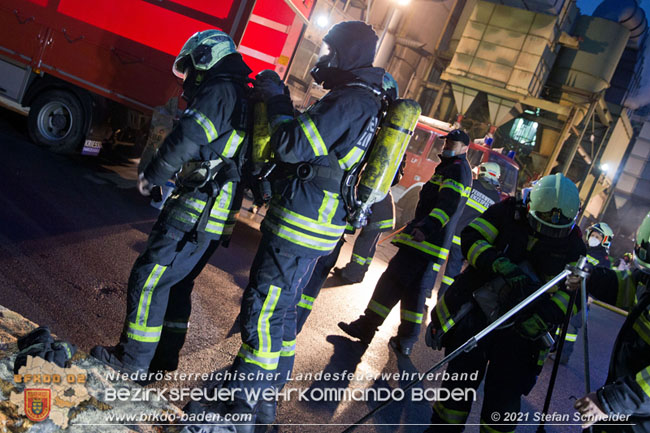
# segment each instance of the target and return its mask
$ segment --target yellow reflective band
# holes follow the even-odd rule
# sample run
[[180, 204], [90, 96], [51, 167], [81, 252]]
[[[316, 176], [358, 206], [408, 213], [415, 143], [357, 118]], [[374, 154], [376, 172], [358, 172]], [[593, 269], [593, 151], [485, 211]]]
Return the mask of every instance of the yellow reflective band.
[[598, 265], [599, 262], [600, 261], [595, 258], [589, 255], [587, 255], [586, 258], [589, 263], [595, 266]]
[[232, 158], [238, 150], [240, 144], [243, 142], [245, 134], [241, 131], [233, 130], [224, 148], [223, 152], [223, 156], [228, 158]]
[[636, 381], [648, 397], [650, 397], [650, 367], [646, 367], [646, 368], [642, 370], [637, 373], [635, 379]]
[[423, 319], [423, 314], [403, 309], [401, 309], [401, 319], [407, 321], [418, 324], [421, 324]]
[[256, 350], [243, 342], [237, 355], [237, 356], [243, 359], [245, 362], [257, 365], [266, 370], [273, 370], [277, 369], [280, 355], [280, 351], [272, 352], [264, 352], [260, 350]]
[[393, 239], [392, 243], [397, 244], [403, 244], [412, 247], [432, 256], [440, 258], [444, 260], [446, 259], [449, 253], [448, 249], [441, 248], [437, 246], [425, 241], [421, 242], [417, 242], [412, 239], [412, 235], [400, 233]]
[[479, 217], [470, 222], [469, 226], [480, 232], [488, 242], [493, 243], [499, 233], [495, 226], [483, 218]]
[[303, 131], [311, 146], [315, 156], [324, 156], [328, 154], [328, 150], [324, 143], [318, 130], [312, 120], [306, 112], [297, 118], [297, 119]]
[[282, 346], [280, 354], [281, 357], [286, 357], [293, 356], [295, 355], [296, 343], [296, 339], [289, 341], [284, 341], [282, 342]]
[[[317, 234], [334, 237], [338, 240], [345, 230], [346, 225], [336, 225], [331, 223], [331, 221], [320, 221], [299, 214], [295, 212], [279, 206], [275, 206], [269, 209], [272, 214], [280, 219], [303, 229]], [[324, 207], [322, 203], [321, 208]]]
[[163, 326], [153, 327], [148, 327], [139, 325], [135, 323], [129, 322], [127, 328], [126, 333], [127, 337], [136, 341], [154, 343], [159, 341], [161, 336]]
[[338, 239], [332, 240], [327, 240], [313, 236], [307, 235], [284, 225], [277, 225], [271, 222], [267, 218], [263, 222], [264, 226], [268, 228], [271, 232], [277, 236], [295, 244], [311, 249], [321, 251], [331, 251], [336, 245], [338, 243]]
[[646, 342], [646, 344], [650, 345], [650, 321], [648, 317], [648, 311], [646, 310], [638, 316], [636, 320], [633, 325], [633, 330], [635, 330], [640, 337]]
[[436, 401], [433, 405], [433, 410], [446, 422], [450, 424], [464, 424], [468, 418], [469, 412], [456, 410], [447, 408], [439, 401]]
[[183, 115], [193, 118], [196, 122], [204, 131], [206, 135], [208, 142], [212, 142], [218, 138], [218, 134], [216, 129], [212, 121], [202, 113], [196, 110], [192, 109], [186, 109]]
[[348, 170], [361, 160], [364, 154], [364, 150], [356, 146], [354, 146], [343, 158], [339, 160], [340, 167], [344, 170]]
[[471, 186], [467, 186], [466, 188], [465, 186], [464, 192], [462, 194], [463, 197], [469, 197], [471, 192]]
[[136, 316], [136, 324], [140, 326], [146, 326], [147, 324], [149, 311], [153, 292], [167, 267], [155, 264], [146, 281], [143, 287], [138, 304], [138, 308]]
[[331, 225], [333, 219], [339, 204], [338, 195], [339, 194], [324, 190], [323, 192], [324, 194], [323, 200], [319, 209], [319, 215], [318, 224], [324, 224]]
[[443, 295], [438, 301], [434, 308], [443, 331], [446, 332], [453, 327], [455, 323], [449, 311], [445, 301], [445, 296]]
[[442, 225], [443, 226], [444, 226], [448, 223], [450, 218], [449, 217], [447, 213], [443, 210], [438, 208], [434, 208], [429, 215], [431, 217], [438, 219]]
[[461, 243], [461, 238], [458, 236], [454, 235], [452, 240], [453, 244], [459, 245], [460, 247]]
[[[557, 291], [551, 298], [552, 301], [556, 303], [561, 310], [562, 310], [563, 314], [566, 314], [570, 300], [570, 298], [568, 294], [562, 291]], [[577, 306], [574, 304], [572, 311], [572, 315], [577, 313]]]
[[442, 279], [442, 284], [449, 285], [453, 284], [454, 280], [454, 278], [444, 275]]
[[577, 334], [567, 333], [565, 339], [565, 341], [571, 342], [575, 342], [577, 339]]
[[257, 326], [258, 339], [259, 345], [259, 350], [264, 353], [270, 352], [272, 347], [272, 339], [270, 333], [270, 320], [281, 294], [281, 288], [273, 285], [270, 285], [259, 315]]
[[314, 300], [315, 302], [315, 298], [304, 294], [301, 294], [301, 299], [297, 305], [299, 307], [304, 308], [312, 311]]
[[515, 429], [506, 431], [497, 430], [492, 427], [486, 423], [482, 418], [480, 421], [480, 426], [479, 433], [514, 433]]
[[470, 197], [467, 201], [466, 205], [476, 210], [480, 213], [486, 212], [484, 211], [487, 210], [487, 207], [478, 202]]
[[430, 180], [429, 179], [429, 183], [431, 183], [435, 185], [441, 185], [444, 178], [444, 177], [438, 174], [434, 174]]
[[367, 308], [383, 318], [386, 318], [389, 313], [390, 313], [390, 309], [377, 302], [376, 301], [371, 299], [369, 303]]
[[444, 188], [449, 188], [455, 191], [461, 195], [462, 196], [463, 195], [465, 190], [465, 186], [463, 184], [452, 179], [447, 178], [443, 181], [441, 186], [440, 187], [440, 191]]
[[472, 264], [475, 268], [477, 265], [477, 261], [480, 255], [485, 251], [493, 246], [488, 242], [483, 240], [478, 240], [471, 246], [467, 254], [467, 258], [470, 264]]
[[442, 266], [438, 263], [434, 263], [432, 266], [432, 270], [435, 272], [436, 272], [440, 271], [441, 267]]
[[365, 265], [366, 261], [366, 259], [357, 254], [352, 253], [352, 261], [360, 265]]

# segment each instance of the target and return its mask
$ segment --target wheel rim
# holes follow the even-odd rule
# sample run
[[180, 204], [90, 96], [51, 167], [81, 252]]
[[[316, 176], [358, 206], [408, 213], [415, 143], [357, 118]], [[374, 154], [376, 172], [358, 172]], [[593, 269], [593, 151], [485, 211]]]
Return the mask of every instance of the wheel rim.
[[58, 141], [63, 139], [69, 134], [72, 129], [73, 123], [73, 118], [71, 110], [68, 105], [58, 101], [51, 101], [43, 106], [39, 113], [37, 121], [37, 127], [40, 134], [48, 140], [53, 141]]

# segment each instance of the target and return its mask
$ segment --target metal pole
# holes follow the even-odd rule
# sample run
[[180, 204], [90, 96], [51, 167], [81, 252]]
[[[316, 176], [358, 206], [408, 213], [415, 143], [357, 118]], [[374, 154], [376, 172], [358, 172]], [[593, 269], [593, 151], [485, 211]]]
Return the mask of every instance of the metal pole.
[[545, 425], [545, 416], [548, 412], [550, 405], [555, 384], [566, 337], [571, 317], [572, 310], [575, 304], [577, 292], [571, 296], [570, 300], [561, 330], [558, 343], [556, 347], [556, 353], [548, 388], [542, 412], [541, 422], [538, 426], [537, 433], [541, 433], [545, 432], [544, 423]]
[[[438, 370], [438, 369], [464, 352], [468, 352], [475, 348], [478, 342], [494, 330], [503, 324], [519, 312], [569, 275], [573, 273], [579, 273], [583, 272], [587, 262], [586, 257], [581, 256], [575, 267], [567, 265], [563, 271], [553, 278], [496, 320], [456, 349], [420, 376], [424, 377]], [[393, 402], [393, 400], [387, 400], [365, 415], [349, 427], [342, 432], [349, 433], [369, 419], [377, 413]], [[407, 384], [403, 389], [404, 392], [419, 383], [422, 379], [416, 379]]]
[[587, 306], [586, 279], [583, 278], [581, 282], [581, 295], [582, 311], [581, 311], [583, 326], [583, 340], [584, 362], [584, 366], [585, 388], [586, 394], [590, 394], [590, 374], [589, 351], [588, 339]]
[[603, 173], [599, 173], [598, 176], [595, 176], [589, 191], [583, 203], [584, 203], [580, 210], [580, 214], [578, 218], [578, 225], [580, 225], [581, 224], [585, 214], [586, 209], [596, 186], [600, 181], [602, 174]]
[[565, 177], [572, 163], [578, 148], [587, 129], [589, 124], [589, 120], [592, 116], [601, 93], [599, 93], [596, 98], [592, 101], [586, 114], [584, 120], [585, 125], [581, 130], [580, 135], [572, 145], [569, 152], [569, 156], [564, 160], [562, 171], [562, 173]]
[[558, 143], [554, 148], [549, 158], [542, 174], [544, 176], [549, 175], [553, 168], [559, 154], [570, 134], [570, 129], [574, 122], [579, 109], [575, 104], [571, 110], [570, 114], [559, 136]]

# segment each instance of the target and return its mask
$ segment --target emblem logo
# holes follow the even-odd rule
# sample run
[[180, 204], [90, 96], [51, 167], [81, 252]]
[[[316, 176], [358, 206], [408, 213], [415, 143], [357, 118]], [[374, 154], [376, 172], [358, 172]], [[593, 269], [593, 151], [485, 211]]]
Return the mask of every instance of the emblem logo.
[[24, 401], [25, 413], [28, 419], [35, 422], [39, 422], [45, 420], [49, 415], [51, 407], [51, 389], [25, 389], [24, 394]]

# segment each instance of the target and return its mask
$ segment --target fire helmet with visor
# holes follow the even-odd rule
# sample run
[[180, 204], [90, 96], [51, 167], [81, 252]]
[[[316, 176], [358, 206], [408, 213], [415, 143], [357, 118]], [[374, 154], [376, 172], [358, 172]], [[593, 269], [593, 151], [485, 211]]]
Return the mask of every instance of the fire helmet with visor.
[[574, 227], [580, 208], [580, 201], [578, 189], [572, 181], [560, 173], [543, 177], [532, 187], [527, 199], [527, 216], [530, 226], [538, 233], [549, 237], [560, 238], [568, 236]]
[[607, 223], [603, 222], [599, 222], [594, 224], [587, 228], [586, 232], [586, 236], [588, 243], [590, 238], [593, 233], [599, 233], [603, 239], [599, 241], [599, 245], [602, 245], [605, 249], [609, 250], [614, 235], [613, 231]]
[[484, 179], [489, 182], [498, 186], [501, 173], [501, 170], [499, 164], [495, 162], [484, 162], [479, 165], [478, 170], [478, 177]]

